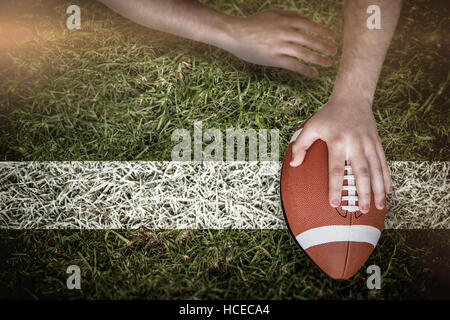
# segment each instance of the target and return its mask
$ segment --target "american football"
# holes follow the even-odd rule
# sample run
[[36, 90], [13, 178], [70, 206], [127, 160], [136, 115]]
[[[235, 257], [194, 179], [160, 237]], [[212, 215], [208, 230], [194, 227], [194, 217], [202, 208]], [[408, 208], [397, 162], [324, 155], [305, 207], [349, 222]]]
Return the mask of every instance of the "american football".
[[[450, 155], [449, 140], [450, 0], [295, 0], [151, 0], [0, 0], [0, 300], [16, 314], [18, 305], [10, 300], [91, 300], [112, 301], [112, 307], [93, 303], [103, 317], [107, 310], [128, 319], [136, 309], [117, 307], [117, 300], [146, 300], [142, 311], [163, 314], [166, 319], [219, 318], [283, 319], [311, 307], [311, 312], [335, 311], [339, 301], [390, 301], [387, 307], [399, 300], [421, 309], [420, 300], [450, 300]], [[55, 312], [52, 304], [30, 302], [33, 312]]]
[[347, 279], [353, 276], [365, 262], [375, 247], [381, 234], [384, 223], [386, 210], [378, 210], [373, 202], [373, 193], [369, 213], [363, 214], [359, 211], [355, 180], [350, 163], [346, 162], [342, 195], [342, 200], [339, 208], [334, 208], [329, 205], [328, 194], [328, 152], [326, 143], [318, 139], [308, 150], [303, 163], [296, 168], [289, 165], [292, 155], [292, 145], [301, 133], [304, 123], [293, 136], [289, 144], [284, 158], [281, 179], [281, 195], [284, 215], [291, 234], [310, 259], [324, 272], [331, 277], [337, 279]]

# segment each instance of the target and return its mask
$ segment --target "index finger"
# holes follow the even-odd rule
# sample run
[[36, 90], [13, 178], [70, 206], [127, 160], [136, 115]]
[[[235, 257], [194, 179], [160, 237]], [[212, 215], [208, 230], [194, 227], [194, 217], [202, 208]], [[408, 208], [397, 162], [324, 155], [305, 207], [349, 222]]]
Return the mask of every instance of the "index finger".
[[329, 200], [332, 207], [337, 207], [340, 205], [342, 197], [342, 190], [344, 175], [345, 158], [345, 154], [342, 152], [342, 148], [336, 147], [337, 148], [329, 147], [328, 163], [329, 167]]

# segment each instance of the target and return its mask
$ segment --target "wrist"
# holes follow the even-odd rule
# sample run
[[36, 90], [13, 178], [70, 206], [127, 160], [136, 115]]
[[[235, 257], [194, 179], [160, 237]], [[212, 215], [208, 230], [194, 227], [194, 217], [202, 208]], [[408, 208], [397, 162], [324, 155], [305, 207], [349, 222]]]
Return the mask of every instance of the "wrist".
[[197, 40], [220, 48], [226, 50], [232, 45], [233, 37], [233, 30], [236, 24], [240, 18], [225, 14], [220, 12], [216, 12], [208, 24], [208, 28], [199, 33]]
[[349, 64], [344, 61], [340, 66], [331, 97], [334, 100], [352, 105], [371, 110], [378, 77], [378, 72], [369, 68], [365, 68], [362, 64]]
[[338, 92], [334, 90], [329, 100], [332, 105], [337, 105], [354, 110], [357, 110], [361, 112], [367, 111], [372, 113], [372, 99], [370, 96], [359, 93], [361, 92], [349, 91], [338, 91]]
[[330, 99], [339, 103], [351, 106], [355, 108], [359, 108], [362, 110], [371, 110], [374, 94], [376, 84], [373, 84], [367, 77], [362, 74], [356, 73], [350, 73], [346, 75], [339, 74], [336, 80]]

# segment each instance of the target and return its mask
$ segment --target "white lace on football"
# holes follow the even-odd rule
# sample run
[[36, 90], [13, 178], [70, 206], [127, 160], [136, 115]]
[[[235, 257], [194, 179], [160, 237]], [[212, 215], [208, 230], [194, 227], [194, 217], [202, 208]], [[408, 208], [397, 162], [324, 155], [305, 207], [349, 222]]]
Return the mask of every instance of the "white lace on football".
[[342, 196], [341, 200], [343, 201], [347, 201], [347, 205], [342, 206], [342, 209], [347, 211], [350, 212], [354, 212], [359, 211], [359, 208], [357, 204], [358, 200], [358, 196], [356, 195], [356, 191], [355, 178], [352, 172], [352, 169], [349, 161], [346, 161], [345, 170], [344, 180], [348, 181], [347, 182], [347, 185], [343, 186], [343, 190], [348, 192], [346, 196]]

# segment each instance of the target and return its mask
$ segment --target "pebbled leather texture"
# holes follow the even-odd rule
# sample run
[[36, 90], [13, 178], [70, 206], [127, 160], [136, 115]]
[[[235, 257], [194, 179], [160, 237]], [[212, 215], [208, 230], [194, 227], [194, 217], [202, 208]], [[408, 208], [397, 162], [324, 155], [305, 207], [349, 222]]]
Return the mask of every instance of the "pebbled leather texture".
[[[294, 238], [303, 232], [318, 227], [337, 225], [365, 225], [374, 227], [382, 231], [385, 219], [386, 209], [380, 210], [376, 209], [372, 194], [370, 210], [366, 215], [359, 212], [349, 212], [331, 207], [328, 200], [328, 152], [326, 142], [317, 139], [309, 149], [301, 166], [294, 168], [289, 165], [292, 154], [292, 142], [288, 147], [284, 158], [281, 176], [281, 192], [283, 208], [287, 224], [291, 234]], [[373, 245], [365, 242], [347, 241], [327, 243], [308, 248], [305, 252], [321, 270], [333, 278], [340, 279], [346, 279], [354, 275], [364, 263], [374, 249]], [[342, 195], [347, 195], [345, 190]]]

